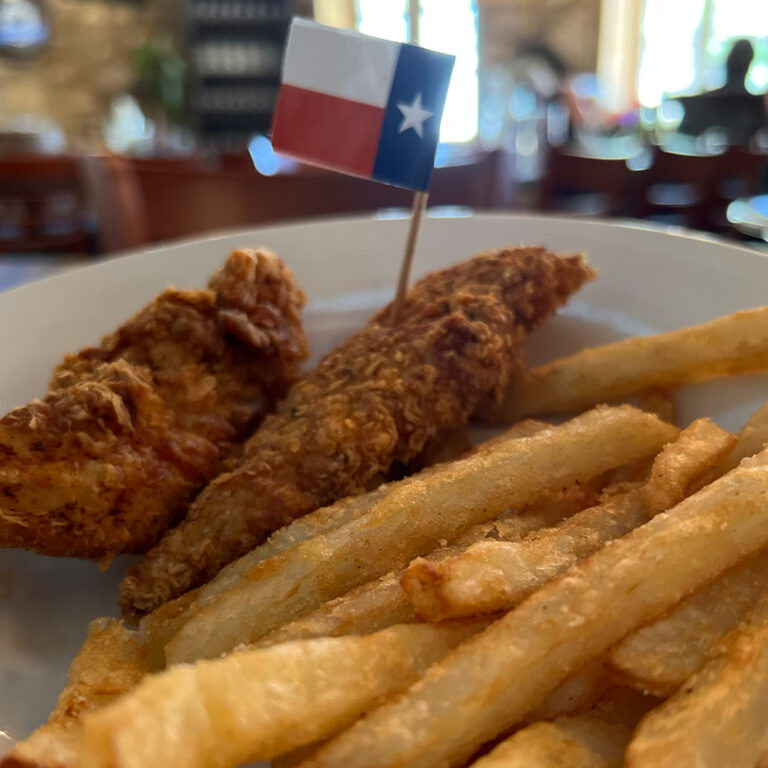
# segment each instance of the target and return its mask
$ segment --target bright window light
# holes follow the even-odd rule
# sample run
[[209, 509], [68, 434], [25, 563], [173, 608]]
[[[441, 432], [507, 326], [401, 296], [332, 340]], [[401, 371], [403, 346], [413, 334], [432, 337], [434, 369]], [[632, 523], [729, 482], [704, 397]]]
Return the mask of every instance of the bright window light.
[[733, 43], [740, 38], [749, 38], [755, 46], [756, 56], [747, 78], [747, 87], [754, 93], [764, 92], [768, 86], [768, 0], [645, 0], [642, 31], [642, 48], [638, 79], [638, 97], [641, 105], [651, 107], [658, 106], [666, 94], [680, 94], [697, 92], [717, 87], [723, 84], [725, 61]]
[[[420, 43], [426, 47], [455, 55], [456, 59], [441, 125], [440, 138], [441, 142], [465, 142], [475, 138], [478, 130], [478, 42], [476, 4], [475, 0], [421, 0], [420, 33]], [[401, 42], [408, 40], [407, 0], [357, 0], [358, 16], [358, 30], [364, 33]]]
[[643, 106], [659, 106], [665, 93], [678, 93], [695, 90], [697, 82], [697, 70], [695, 65], [696, 37], [706, 0], [646, 0], [642, 30], [642, 51], [638, 79], [638, 99]]

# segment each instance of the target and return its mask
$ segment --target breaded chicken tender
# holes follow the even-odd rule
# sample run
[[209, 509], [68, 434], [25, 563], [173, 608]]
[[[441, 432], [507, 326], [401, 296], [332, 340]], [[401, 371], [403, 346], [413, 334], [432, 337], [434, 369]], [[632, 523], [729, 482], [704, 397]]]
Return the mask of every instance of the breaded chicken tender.
[[417, 455], [434, 435], [463, 426], [483, 398], [499, 395], [522, 366], [522, 344], [526, 336], [594, 274], [579, 255], [561, 258], [543, 248], [533, 247], [488, 252], [425, 278], [410, 290], [398, 322], [392, 327], [389, 306], [374, 316], [368, 325], [324, 357], [316, 369], [298, 382], [246, 445], [245, 455], [236, 469], [217, 478], [197, 498], [183, 523], [169, 532], [123, 579], [120, 599], [126, 616], [136, 617], [208, 579], [228, 563], [262, 542], [271, 532], [294, 519], [349, 494], [360, 493], [370, 478], [388, 470], [394, 460], [405, 463]]
[[56, 369], [47, 395], [7, 414], [0, 422], [0, 546], [24, 548], [47, 554], [108, 560], [118, 552], [145, 552], [183, 513], [195, 494], [240, 452], [242, 442], [298, 377], [298, 364], [308, 353], [300, 318], [304, 297], [286, 266], [267, 251], [236, 250], [212, 278], [206, 291], [167, 290], [98, 346], [67, 357]]

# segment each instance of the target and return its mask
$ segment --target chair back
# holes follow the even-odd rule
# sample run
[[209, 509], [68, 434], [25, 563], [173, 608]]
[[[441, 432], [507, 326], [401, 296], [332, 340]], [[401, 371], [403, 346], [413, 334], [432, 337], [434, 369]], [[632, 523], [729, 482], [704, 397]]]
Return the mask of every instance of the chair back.
[[[410, 208], [413, 195], [410, 191], [317, 168], [303, 167], [296, 172], [266, 176], [231, 161], [214, 168], [200, 163], [179, 163], [174, 166], [165, 161], [129, 161], [143, 200], [149, 240], [159, 241], [213, 230], [327, 215], [343, 215], [389, 208]], [[496, 190], [498, 157], [493, 152], [471, 162], [436, 168], [429, 200], [431, 205], [450, 205], [491, 208]]]
[[80, 159], [72, 156], [38, 156], [0, 157], [0, 253], [46, 252], [91, 253], [96, 252], [96, 227]]
[[571, 152], [560, 147], [550, 146], [548, 155], [546, 172], [540, 187], [539, 207], [544, 210], [557, 210], [580, 215], [597, 215], [616, 216], [625, 212], [624, 208], [633, 173], [627, 165], [626, 158], [593, 156]]

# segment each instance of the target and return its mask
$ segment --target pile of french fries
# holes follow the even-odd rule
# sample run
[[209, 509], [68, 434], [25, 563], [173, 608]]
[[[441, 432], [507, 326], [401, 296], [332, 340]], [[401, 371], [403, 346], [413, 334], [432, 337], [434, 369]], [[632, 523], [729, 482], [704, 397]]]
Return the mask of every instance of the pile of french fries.
[[[96, 620], [70, 670], [70, 678], [49, 721], [2, 760], [3, 768], [227, 768], [258, 760], [305, 768], [625, 766], [636, 768], [755, 766], [768, 757], [768, 549], [768, 417], [767, 404], [734, 436], [705, 418], [679, 428], [666, 388], [726, 375], [768, 370], [768, 307], [730, 315], [700, 326], [590, 349], [527, 372], [503, 404], [485, 414], [508, 427], [498, 437], [404, 479], [316, 511], [290, 524], [200, 588], [158, 609], [133, 630], [114, 620]], [[533, 419], [551, 414], [572, 417], [557, 426]], [[605, 403], [638, 396], [637, 405]]]

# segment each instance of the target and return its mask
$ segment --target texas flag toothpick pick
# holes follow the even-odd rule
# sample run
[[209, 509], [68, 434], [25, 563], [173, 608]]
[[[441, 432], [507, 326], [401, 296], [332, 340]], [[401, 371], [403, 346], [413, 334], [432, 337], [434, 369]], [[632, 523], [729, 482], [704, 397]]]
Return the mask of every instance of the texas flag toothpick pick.
[[295, 19], [291, 27], [284, 59], [282, 87], [278, 98], [271, 141], [275, 150], [314, 164], [398, 186], [419, 190], [429, 189], [442, 112], [455, 57], [407, 44], [402, 44], [325, 26], [302, 19]]
[[431, 180], [442, 114], [455, 57], [409, 44], [392, 42], [298, 18], [292, 22], [284, 58], [282, 85], [278, 98], [273, 125], [272, 142], [274, 150], [309, 163], [390, 184], [415, 190], [413, 212], [397, 295], [390, 320], [396, 321], [407, 283], [410, 263]]

